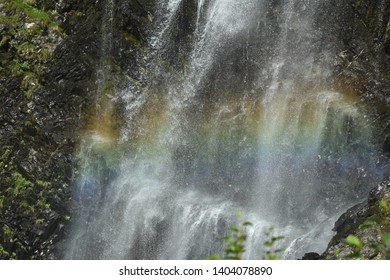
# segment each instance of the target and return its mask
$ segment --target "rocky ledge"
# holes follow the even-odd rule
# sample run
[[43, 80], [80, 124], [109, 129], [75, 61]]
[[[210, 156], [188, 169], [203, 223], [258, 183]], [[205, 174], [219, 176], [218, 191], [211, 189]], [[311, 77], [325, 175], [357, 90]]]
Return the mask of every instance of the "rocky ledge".
[[302, 260], [335, 260], [346, 259], [381, 260], [390, 258], [390, 178], [370, 191], [368, 199], [350, 208], [336, 221], [334, 229], [336, 233], [330, 242], [325, 252], [321, 255], [314, 253], [306, 253]]

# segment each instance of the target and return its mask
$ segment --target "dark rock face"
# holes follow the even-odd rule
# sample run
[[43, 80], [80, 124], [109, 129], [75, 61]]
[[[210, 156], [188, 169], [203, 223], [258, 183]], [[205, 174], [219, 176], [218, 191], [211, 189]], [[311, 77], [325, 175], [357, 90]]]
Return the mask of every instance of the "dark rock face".
[[332, 229], [337, 232], [337, 234], [335, 238], [343, 238], [347, 237], [346, 232], [349, 230], [356, 229], [372, 212], [367, 208], [367, 204], [366, 202], [362, 202], [362, 203], [356, 205], [349, 209], [336, 221], [335, 225], [336, 226]]
[[[70, 216], [70, 184], [73, 174], [74, 163], [73, 156], [78, 131], [83, 125], [83, 113], [91, 101], [94, 84], [94, 74], [95, 62], [98, 57], [100, 11], [100, 3], [85, 5], [79, 1], [68, 1], [67, 5], [60, 1], [41, 1], [36, 7], [43, 9], [55, 9], [57, 13], [56, 17], [65, 31], [69, 32], [66, 40], [59, 40], [53, 43], [56, 48], [52, 56], [43, 67], [47, 70], [39, 76], [40, 86], [27, 95], [21, 83], [24, 74], [12, 76], [1, 76], [0, 99], [0, 144], [1, 148], [0, 193], [0, 259], [49, 259], [56, 258], [53, 245], [63, 238]], [[76, 17], [76, 13], [86, 14], [76, 22], [72, 22], [72, 18]], [[26, 22], [32, 19], [23, 17]], [[40, 48], [47, 47], [43, 44]]]
[[314, 252], [309, 252], [311, 253], [306, 253], [302, 258], [302, 260], [320, 260], [321, 258], [321, 256], [319, 254]]
[[338, 53], [337, 57], [334, 62], [334, 73], [332, 81], [334, 88], [345, 92], [353, 91], [365, 102], [370, 109], [370, 116], [377, 120], [372, 126], [376, 127], [377, 139], [386, 151], [388, 145], [385, 139], [389, 136], [390, 107], [390, 58], [388, 50], [389, 37], [390, 1], [367, 1], [344, 0], [340, 1], [332, 0], [322, 4], [323, 8], [319, 10], [318, 20], [315, 27], [322, 31], [326, 25], [327, 30], [323, 32], [324, 36], [321, 40], [326, 43], [325, 47]]

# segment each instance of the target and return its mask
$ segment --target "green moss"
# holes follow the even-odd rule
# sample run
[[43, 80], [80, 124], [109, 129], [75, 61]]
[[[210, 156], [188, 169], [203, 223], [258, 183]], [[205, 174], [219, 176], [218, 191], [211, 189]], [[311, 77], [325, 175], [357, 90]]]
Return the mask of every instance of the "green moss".
[[53, 23], [50, 14], [43, 10], [37, 8], [29, 4], [28, 1], [22, 0], [13, 0], [7, 2], [11, 2], [9, 8], [14, 9], [25, 14], [31, 19], [40, 21], [41, 22], [46, 24]]
[[23, 177], [20, 173], [16, 172], [13, 175], [14, 183], [16, 188], [24, 188], [32, 186], [32, 183]]
[[40, 51], [41, 58], [45, 60], [46, 62], [50, 57], [51, 56], [50, 52], [48, 48], [41, 48]]
[[371, 228], [376, 225], [376, 222], [371, 220], [370, 219], [369, 217], [368, 219], [366, 219], [363, 223], [359, 225], [359, 230], [364, 230], [370, 228]]
[[28, 88], [25, 92], [25, 96], [27, 99], [31, 99], [33, 95], [33, 90], [29, 88], [29, 90]]
[[6, 45], [10, 40], [11, 39], [10, 36], [4, 35], [6, 36], [2, 36], [0, 42], [0, 47], [2, 47]]
[[34, 214], [36, 211], [35, 207], [34, 206], [34, 205], [29, 204], [26, 200], [23, 200], [20, 202], [20, 206], [22, 210], [25, 214], [30, 215]]
[[7, 225], [3, 225], [2, 229], [4, 236], [9, 237], [10, 237], [16, 233]]
[[24, 77], [21, 83], [20, 88], [25, 90], [32, 89], [33, 89], [38, 86], [39, 82], [39, 78], [36, 73], [30, 72], [25, 72]]
[[40, 225], [44, 223], [45, 219], [41, 218], [40, 219], [36, 219], [34, 223], [36, 225]]
[[390, 214], [390, 200], [388, 197], [387, 199], [383, 199], [379, 202], [379, 206], [382, 213], [383, 214], [388, 215], [386, 214]]
[[16, 76], [22, 75], [23, 71], [20, 64], [17, 60], [13, 60], [13, 61], [10, 62], [12, 63], [9, 63], [7, 68], [11, 74], [11, 75]]
[[50, 186], [50, 184], [51, 183], [47, 182], [41, 180], [37, 180], [36, 183], [37, 185], [43, 188], [48, 188], [46, 187]]
[[35, 49], [36, 47], [37, 46], [29, 42], [25, 42], [17, 46], [17, 50], [20, 51], [31, 51]]
[[[53, 188], [50, 187], [50, 183], [33, 177], [33, 175], [21, 173], [22, 169], [18, 165], [19, 161], [15, 157], [14, 149], [11, 145], [9, 148], [5, 147], [0, 153], [0, 163], [1, 161], [0, 175], [2, 179], [0, 183], [0, 212], [9, 216], [4, 216], [0, 228], [0, 241], [8, 255], [0, 250], [0, 259], [8, 259], [17, 258], [16, 254], [24, 254], [31, 248], [29, 244], [26, 249], [23, 245], [27, 234], [33, 237], [36, 233], [35, 229], [38, 229], [45, 225], [45, 221], [47, 221], [51, 206], [49, 200], [53, 195]], [[17, 231], [9, 224], [4, 224], [12, 216], [13, 220], [19, 221]], [[31, 117], [25, 121], [24, 125], [28, 126], [35, 125], [35, 120]], [[19, 148], [23, 138], [18, 144]]]
[[8, 259], [10, 256], [9, 252], [5, 250], [3, 246], [0, 244], [0, 259]]
[[136, 38], [133, 34], [126, 32], [122, 32], [122, 36], [123, 36], [125, 40], [131, 42], [131, 43], [139, 48], [143, 47], [142, 46], [142, 45], [141, 41]]
[[4, 158], [8, 157], [12, 152], [12, 150], [10, 149], [6, 149], [2, 156], [0, 157]]
[[148, 70], [146, 68], [142, 67], [140, 67], [139, 72], [143, 75], [147, 76], [148, 74]]
[[[33, 192], [33, 183], [23, 177], [20, 173], [16, 172], [14, 172], [11, 178], [6, 179], [7, 183], [11, 185], [11, 186], [6, 189], [5, 191], [7, 195], [7, 199], [12, 200], [18, 199], [22, 200], [25, 199], [30, 196]], [[3, 208], [4, 206], [4, 200], [3, 202]], [[25, 208], [25, 205], [23, 205], [23, 208]]]
[[0, 24], [4, 25], [8, 28], [13, 30], [15, 33], [15, 27], [18, 23], [20, 20], [19, 16], [17, 15], [7, 16], [0, 14]]
[[38, 199], [37, 203], [36, 203], [38, 207], [44, 210], [50, 209], [51, 206], [50, 205], [45, 199], [41, 198], [39, 199]]
[[352, 6], [356, 8], [359, 8], [363, 6], [363, 1], [354, 1], [356, 2], [352, 3]]
[[28, 120], [26, 121], [25, 121], [24, 125], [27, 127], [31, 127], [32, 126], [32, 122]]
[[46, 42], [52, 44], [53, 37], [47, 36], [47, 31], [49, 30], [60, 35], [60, 37], [64, 37], [60, 28], [57, 22], [52, 19], [51, 12], [38, 8], [36, 1], [20, 0], [5, 0], [3, 8], [8, 13], [4, 14], [0, 14], [0, 23], [6, 27], [2, 32], [0, 39], [0, 47], [7, 46], [8, 59], [1, 61], [0, 70], [0, 75], [20, 77], [25, 81], [33, 74], [36, 78], [35, 82], [29, 84], [24, 82], [21, 87], [25, 92], [25, 97], [30, 98], [32, 94], [40, 85], [40, 77], [44, 74], [45, 70], [44, 65], [50, 60], [51, 54], [48, 48], [44, 46]]
[[349, 235], [345, 240], [345, 243], [351, 246], [356, 250], [360, 251], [361, 250], [363, 245], [361, 241], [357, 236], [353, 235]]
[[111, 95], [113, 94], [113, 90], [114, 86], [113, 81], [110, 79], [106, 79], [103, 84], [103, 93], [106, 95]]

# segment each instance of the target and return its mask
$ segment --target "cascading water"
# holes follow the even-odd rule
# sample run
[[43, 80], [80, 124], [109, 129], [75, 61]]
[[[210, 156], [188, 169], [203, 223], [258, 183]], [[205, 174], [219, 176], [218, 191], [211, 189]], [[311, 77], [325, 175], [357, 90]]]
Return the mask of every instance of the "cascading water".
[[[149, 35], [150, 54], [138, 59], [145, 64], [140, 71], [150, 73], [148, 88], [142, 91], [130, 80], [128, 89], [115, 94], [126, 109], [127, 121], [117, 134], [111, 129], [90, 128], [94, 133], [81, 145], [80, 154], [82, 165], [74, 196], [78, 211], [74, 217], [73, 230], [65, 258], [88, 259], [201, 259], [224, 250], [220, 237], [225, 235], [229, 226], [236, 224], [236, 210], [254, 224], [248, 231], [246, 259], [263, 258], [264, 230], [273, 224], [284, 237], [285, 258], [296, 258], [309, 251], [323, 251], [330, 238], [332, 225], [339, 214], [366, 195], [369, 187], [382, 178], [374, 172], [378, 149], [372, 136], [372, 128], [358, 97], [349, 91], [343, 92], [333, 87], [331, 82], [333, 53], [321, 40], [322, 33], [315, 23], [318, 12], [327, 7], [322, 1], [199, 0], [190, 25], [191, 40], [186, 47], [179, 45], [173, 33], [185, 1], [167, 0], [159, 3]], [[112, 40], [109, 34], [104, 34], [106, 44]], [[114, 9], [112, 1], [108, 1], [109, 12]], [[102, 31], [111, 33], [106, 26]]]

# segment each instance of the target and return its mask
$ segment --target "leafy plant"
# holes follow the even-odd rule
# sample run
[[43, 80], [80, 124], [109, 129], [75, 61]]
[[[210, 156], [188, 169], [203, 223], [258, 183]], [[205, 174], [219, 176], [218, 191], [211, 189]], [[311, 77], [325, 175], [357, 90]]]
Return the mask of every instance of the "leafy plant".
[[357, 258], [361, 257], [361, 252], [363, 245], [361, 241], [357, 236], [353, 235], [349, 235], [345, 240], [345, 243], [350, 246], [352, 247], [354, 252], [348, 255], [347, 256], [348, 259]]
[[362, 243], [359, 238], [353, 235], [349, 235], [345, 240], [346, 244], [347, 244], [355, 248], [355, 249], [360, 251], [362, 248]]
[[7, 259], [9, 256], [10, 255], [9, 252], [4, 249], [4, 248], [0, 243], [0, 259]]
[[264, 259], [269, 260], [276, 260], [281, 259], [281, 255], [283, 251], [283, 249], [279, 248], [276, 247], [277, 242], [285, 238], [282, 236], [274, 236], [273, 231], [274, 233], [274, 226], [271, 226], [266, 233], [266, 234], [268, 238], [263, 244], [266, 248], [265, 252]]
[[40, 219], [36, 219], [34, 223], [36, 224], [34, 225], [40, 225], [44, 223], [45, 221], [45, 219], [43, 218], [38, 218]]
[[[210, 260], [222, 260], [220, 259], [229, 260], [241, 260], [245, 251], [245, 243], [247, 239], [247, 236], [245, 232], [247, 227], [253, 225], [249, 221], [244, 221], [238, 226], [232, 226], [229, 228], [230, 234], [222, 238], [226, 243], [226, 249], [224, 250], [225, 254], [223, 258], [218, 254], [210, 256], [206, 259]], [[274, 236], [273, 232], [274, 228], [273, 226], [267, 229], [266, 236], [267, 234], [268, 239], [263, 243], [266, 249], [265, 252], [264, 259], [270, 260], [274, 260], [281, 259], [281, 254], [284, 250], [280, 248], [276, 248], [277, 242], [284, 238], [283, 236]], [[237, 214], [238, 218], [241, 214]]]
[[16, 258], [16, 254], [14, 253], [10, 254], [0, 243], [0, 260], [5, 259], [15, 260]]
[[[242, 256], [245, 251], [245, 242], [247, 238], [245, 231], [246, 227], [253, 225], [249, 221], [244, 221], [238, 226], [232, 226], [229, 228], [230, 234], [222, 238], [226, 243], [225, 255], [223, 258], [217, 254], [211, 256], [206, 259], [211, 260], [222, 260], [220, 259], [229, 260], [241, 260]], [[239, 218], [241, 214], [239, 212], [235, 215]]]
[[387, 250], [386, 255], [386, 259], [390, 260], [390, 233], [387, 233], [383, 235], [383, 240]]
[[20, 173], [16, 172], [12, 174], [14, 175], [13, 176], [14, 182], [16, 188], [24, 188], [32, 185], [32, 183], [23, 177]]
[[382, 211], [384, 211], [386, 214], [386, 212], [390, 212], [390, 206], [387, 200], [381, 200], [379, 203], [379, 205]]
[[252, 225], [250, 222], [245, 221], [239, 226], [233, 226], [229, 228], [231, 232], [231, 234], [223, 238], [227, 243], [227, 247], [225, 250], [225, 258], [223, 259], [234, 260], [238, 260], [242, 259], [242, 256], [245, 251], [245, 242], [247, 238], [247, 236], [245, 233], [245, 228]]

